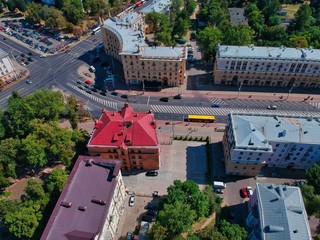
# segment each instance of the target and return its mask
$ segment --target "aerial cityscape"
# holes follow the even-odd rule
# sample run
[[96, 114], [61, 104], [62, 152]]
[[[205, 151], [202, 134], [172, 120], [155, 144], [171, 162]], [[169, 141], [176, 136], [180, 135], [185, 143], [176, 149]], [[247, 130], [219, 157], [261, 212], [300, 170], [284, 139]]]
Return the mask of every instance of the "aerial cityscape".
[[23, 239], [60, 240], [110, 240], [295, 240], [320, 239], [320, 0], [284, 0], [211, 0], [207, 1], [153, 0], [130, 1], [102, 0], [0, 0], [0, 239], [7, 240]]

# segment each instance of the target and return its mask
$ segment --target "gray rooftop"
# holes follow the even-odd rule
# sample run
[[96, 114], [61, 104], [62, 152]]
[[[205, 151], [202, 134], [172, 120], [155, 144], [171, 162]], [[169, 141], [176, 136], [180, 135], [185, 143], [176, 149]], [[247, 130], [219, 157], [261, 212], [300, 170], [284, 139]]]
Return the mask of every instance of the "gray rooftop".
[[295, 60], [316, 61], [320, 61], [320, 49], [304, 48], [287, 48], [283, 46], [279, 47], [257, 47], [253, 45], [247, 46], [234, 46], [218, 45], [218, 53], [219, 57], [234, 58], [245, 58], [252, 59], [261, 58], [273, 60]]
[[280, 116], [269, 114], [254, 114], [232, 113], [230, 116], [236, 143], [236, 147], [241, 147], [265, 148], [265, 150], [272, 150], [269, 141], [276, 142], [290, 142], [310, 144], [320, 144], [320, 119], [304, 116]]
[[8, 56], [8, 53], [4, 51], [4, 50], [0, 48], [0, 59], [4, 58], [4, 57]]
[[170, 7], [171, 3], [171, 1], [169, 0], [149, 0], [139, 8], [136, 10], [143, 13], [147, 13], [156, 12], [162, 13], [166, 12], [169, 7]]
[[247, 21], [244, 15], [244, 9], [242, 8], [228, 8], [230, 16], [230, 20], [233, 26], [234, 25], [240, 25], [238, 24], [248, 25]]
[[143, 58], [149, 58], [147, 59], [153, 58], [157, 58], [176, 59], [185, 58], [185, 52], [183, 47], [173, 47], [175, 48], [169, 47], [145, 47], [144, 49], [143, 47], [142, 54], [141, 52]]
[[[105, 220], [105, 216], [109, 208], [117, 181], [116, 177], [118, 176], [121, 164], [120, 161], [104, 159], [99, 157], [83, 156], [79, 156], [76, 162], [65, 186], [58, 200], [40, 240], [66, 240], [77, 239], [86, 240], [93, 239], [102, 229], [103, 224]], [[93, 199], [99, 200], [102, 204], [93, 203]], [[70, 204], [67, 208], [63, 203]], [[84, 207], [85, 209], [79, 210], [79, 207]]]
[[301, 193], [299, 187], [285, 186], [281, 185], [277, 186], [269, 184], [257, 183], [256, 188], [258, 201], [260, 212], [260, 223], [263, 234], [263, 240], [305, 240], [312, 239], [308, 221], [308, 217], [304, 205]]

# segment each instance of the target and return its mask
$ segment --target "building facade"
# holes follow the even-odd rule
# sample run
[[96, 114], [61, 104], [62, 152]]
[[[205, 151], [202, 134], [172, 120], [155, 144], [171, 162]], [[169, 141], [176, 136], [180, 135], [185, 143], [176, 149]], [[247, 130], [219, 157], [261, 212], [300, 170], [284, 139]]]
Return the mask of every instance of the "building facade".
[[121, 162], [97, 157], [85, 156], [79, 156], [64, 188], [53, 211], [40, 240], [67, 240], [72, 239], [93, 240], [99, 240], [108, 239], [113, 240], [118, 227], [119, 220], [124, 211], [125, 189], [120, 169]]
[[310, 169], [315, 163], [319, 163], [320, 155], [320, 138], [318, 137], [320, 133], [320, 119], [304, 116], [282, 116], [263, 114], [247, 114], [235, 113], [228, 116], [228, 122], [223, 140], [223, 144], [225, 159], [226, 173], [232, 175], [257, 176], [260, 172], [262, 167], [284, 168], [291, 169]]
[[155, 122], [153, 113], [134, 112], [131, 106], [126, 103], [122, 109], [118, 112], [111, 112], [104, 110], [99, 120], [96, 121], [93, 133], [87, 145], [88, 151], [91, 156], [99, 156], [104, 158], [115, 159], [121, 162], [121, 169], [124, 170], [140, 169], [155, 170], [160, 168], [160, 145], [158, 141], [156, 130], [156, 122]]
[[187, 55], [187, 51], [185, 47], [163, 47], [149, 46], [145, 41], [145, 29], [144, 16], [142, 13], [132, 12], [124, 12], [117, 16], [106, 20], [102, 28], [102, 35], [106, 54], [110, 55], [122, 63], [125, 82], [128, 84], [136, 84], [140, 85], [144, 88], [153, 83], [162, 87], [169, 86], [179, 86], [183, 84], [186, 77], [185, 72]]
[[256, 183], [256, 189], [248, 202], [249, 208], [249, 213], [246, 219], [246, 224], [249, 230], [248, 240], [277, 240], [281, 239], [292, 240], [311, 240], [312, 238], [307, 216], [301, 192], [299, 187], [286, 186], [261, 183]]
[[320, 50], [309, 48], [287, 48], [283, 46], [279, 47], [257, 47], [253, 45], [247, 46], [223, 46], [218, 45], [214, 67], [214, 84], [229, 85], [237, 85], [241, 84], [246, 85], [285, 87], [290, 86], [316, 88], [320, 88]]
[[14, 80], [16, 77], [15, 69], [9, 57], [8, 53], [1, 49], [0, 50], [0, 89]]

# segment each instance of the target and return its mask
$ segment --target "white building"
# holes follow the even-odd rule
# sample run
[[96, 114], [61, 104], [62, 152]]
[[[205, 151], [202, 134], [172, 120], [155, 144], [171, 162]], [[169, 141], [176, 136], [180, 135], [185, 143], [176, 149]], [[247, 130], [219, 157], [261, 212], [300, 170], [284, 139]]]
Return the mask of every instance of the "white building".
[[249, 213], [246, 219], [247, 226], [250, 231], [248, 238], [250, 240], [278, 240], [282, 239], [289, 240], [311, 240], [312, 238], [308, 220], [308, 216], [304, 204], [301, 192], [299, 187], [285, 186], [281, 185], [277, 186], [272, 184], [258, 183], [256, 185], [256, 189], [251, 197], [249, 201]]
[[218, 45], [214, 67], [214, 84], [231, 85], [237, 85], [241, 83], [244, 85], [271, 86], [282, 87], [290, 86], [320, 88], [320, 50], [309, 48], [287, 48], [283, 46], [279, 47], [257, 47], [253, 45], [247, 46], [223, 46]]
[[9, 57], [8, 53], [1, 49], [0, 50], [0, 88], [11, 82], [15, 79], [15, 69]]
[[68, 240], [72, 239], [91, 240], [105, 240], [103, 239], [113, 240], [118, 227], [119, 220], [124, 211], [125, 189], [120, 169], [121, 163], [120, 161], [106, 159], [98, 157], [86, 156], [79, 156], [76, 162], [65, 186], [58, 200], [40, 240]]
[[260, 171], [262, 167], [270, 167], [294, 169], [308, 169], [320, 161], [320, 119], [304, 116], [285, 116], [250, 114], [233, 113], [229, 114], [228, 121], [223, 141], [226, 169], [227, 174], [235, 175], [256, 176]]

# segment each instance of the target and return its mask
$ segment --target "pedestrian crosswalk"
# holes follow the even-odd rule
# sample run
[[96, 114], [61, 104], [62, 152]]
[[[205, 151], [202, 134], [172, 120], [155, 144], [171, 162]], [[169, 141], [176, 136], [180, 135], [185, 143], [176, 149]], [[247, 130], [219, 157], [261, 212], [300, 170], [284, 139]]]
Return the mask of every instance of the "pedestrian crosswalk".
[[84, 90], [79, 89], [78, 87], [70, 83], [67, 83], [68, 86], [72, 88], [81, 93], [87, 97], [97, 102], [106, 106], [107, 107], [118, 110], [118, 108], [117, 103], [112, 101], [108, 101], [102, 98], [102, 96], [100, 97], [98, 97], [92, 94], [88, 93]]
[[221, 100], [223, 99], [215, 98], [210, 98], [209, 101], [213, 104], [225, 105], [225, 101]]
[[316, 108], [320, 109], [320, 102], [311, 102], [308, 104], [312, 105], [315, 109]]
[[182, 114], [189, 115], [187, 114], [207, 115], [211, 115], [224, 116], [229, 114], [230, 113], [245, 113], [266, 114], [289, 115], [303, 115], [307, 116], [320, 117], [320, 112], [304, 111], [293, 111], [271, 110], [264, 109], [230, 108], [217, 108], [201, 107], [179, 106], [157, 105], [151, 105], [151, 109], [156, 113], [171, 113]]

